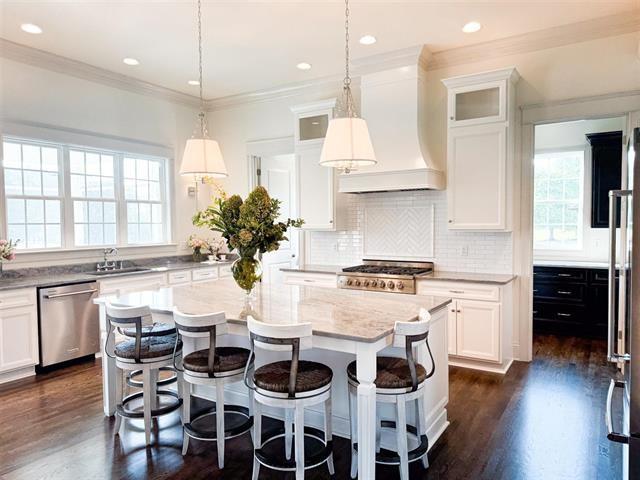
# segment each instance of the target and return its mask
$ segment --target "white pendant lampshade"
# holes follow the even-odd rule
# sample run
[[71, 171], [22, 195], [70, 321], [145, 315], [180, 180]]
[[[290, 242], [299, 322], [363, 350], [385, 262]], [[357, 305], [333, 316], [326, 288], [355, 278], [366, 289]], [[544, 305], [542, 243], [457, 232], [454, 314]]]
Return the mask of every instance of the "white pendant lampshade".
[[367, 166], [376, 164], [376, 158], [365, 119], [354, 117], [333, 118], [329, 123], [323, 146], [319, 163], [324, 166], [332, 167], [349, 172], [361, 166]]
[[226, 168], [218, 142], [208, 138], [191, 138], [187, 140], [180, 170], [180, 174], [185, 175], [193, 175], [199, 177], [206, 177], [223, 178], [228, 176]]

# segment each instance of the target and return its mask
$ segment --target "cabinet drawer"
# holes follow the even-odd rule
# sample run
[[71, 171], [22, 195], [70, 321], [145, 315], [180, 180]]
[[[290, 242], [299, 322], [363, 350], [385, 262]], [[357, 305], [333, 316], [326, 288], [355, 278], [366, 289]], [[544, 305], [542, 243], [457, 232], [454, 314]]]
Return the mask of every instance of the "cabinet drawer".
[[[593, 269], [589, 271], [589, 282], [591, 283], [608, 284], [608, 277], [609, 273], [607, 269]], [[619, 272], [616, 272], [616, 279], [620, 278], [619, 277]]]
[[283, 278], [285, 284], [304, 286], [312, 286], [330, 288], [337, 288], [337, 276], [334, 274], [323, 274], [301, 273], [284, 272]]
[[452, 297], [458, 299], [480, 300], [493, 301], [500, 301], [500, 287], [496, 286], [463, 282], [443, 282], [427, 280], [422, 280], [418, 282], [417, 291], [418, 295], [428, 295], [444, 297]]
[[35, 288], [24, 288], [22, 289], [0, 291], [0, 309], [24, 306], [36, 306], [36, 293]]
[[191, 282], [191, 272], [187, 270], [183, 271], [171, 272], [168, 275], [168, 283], [172, 285], [178, 284], [182, 284]]
[[232, 277], [231, 264], [227, 264], [229, 265], [223, 265], [219, 267], [219, 278]]
[[587, 270], [579, 268], [544, 267], [534, 267], [534, 280], [554, 280], [580, 282], [585, 282]]
[[547, 283], [535, 282], [533, 291], [534, 299], [564, 300], [576, 302], [584, 302], [585, 298], [585, 286], [581, 284], [563, 283]]
[[192, 279], [194, 282], [199, 281], [204, 281], [213, 280], [217, 279], [218, 275], [217, 268], [208, 268], [204, 269], [199, 269], [193, 270], [192, 275]]
[[585, 307], [578, 305], [565, 305], [534, 302], [533, 309], [533, 315], [534, 319], [545, 320], [552, 320], [557, 322], [570, 323], [585, 323], [586, 319], [586, 311]]

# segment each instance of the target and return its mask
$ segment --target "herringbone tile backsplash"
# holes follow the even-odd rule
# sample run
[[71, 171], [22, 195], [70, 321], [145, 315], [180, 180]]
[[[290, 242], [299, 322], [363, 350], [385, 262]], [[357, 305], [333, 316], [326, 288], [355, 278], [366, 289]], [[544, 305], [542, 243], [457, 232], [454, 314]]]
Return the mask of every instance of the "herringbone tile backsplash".
[[403, 259], [421, 259], [435, 261], [437, 269], [447, 271], [502, 273], [512, 273], [512, 233], [492, 232], [469, 232], [451, 231], [447, 229], [446, 208], [446, 193], [441, 191], [417, 191], [413, 192], [390, 192], [355, 195], [349, 195], [348, 222], [347, 230], [335, 232], [310, 232], [309, 237], [309, 255], [306, 261], [310, 264], [355, 265], [364, 258]]

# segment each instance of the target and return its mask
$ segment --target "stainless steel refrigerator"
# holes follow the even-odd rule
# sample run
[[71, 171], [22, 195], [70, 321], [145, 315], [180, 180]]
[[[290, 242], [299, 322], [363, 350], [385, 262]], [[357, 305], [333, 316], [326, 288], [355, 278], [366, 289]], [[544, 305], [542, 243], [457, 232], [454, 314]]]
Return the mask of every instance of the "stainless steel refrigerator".
[[[622, 190], [610, 191], [610, 213], [609, 306], [608, 359], [619, 366], [619, 376], [611, 381], [607, 398], [606, 418], [608, 437], [611, 441], [623, 444], [623, 479], [640, 480], [640, 159], [636, 158], [640, 152], [640, 128], [635, 128], [627, 138], [623, 157]], [[616, 205], [620, 201], [620, 229], [616, 231]], [[622, 423], [617, 422], [618, 418], [615, 414], [622, 407]], [[616, 297], [616, 272], [619, 276], [618, 294]], [[634, 193], [634, 186], [638, 187], [639, 191]]]

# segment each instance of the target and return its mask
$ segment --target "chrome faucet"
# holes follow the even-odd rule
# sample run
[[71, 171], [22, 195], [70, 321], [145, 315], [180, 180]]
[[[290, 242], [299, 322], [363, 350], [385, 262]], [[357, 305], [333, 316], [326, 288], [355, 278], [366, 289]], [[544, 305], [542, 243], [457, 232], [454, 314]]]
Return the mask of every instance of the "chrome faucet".
[[118, 250], [114, 247], [110, 247], [103, 250], [103, 263], [97, 263], [96, 268], [99, 271], [112, 270], [116, 270], [116, 261], [108, 261], [108, 255], [118, 255]]

